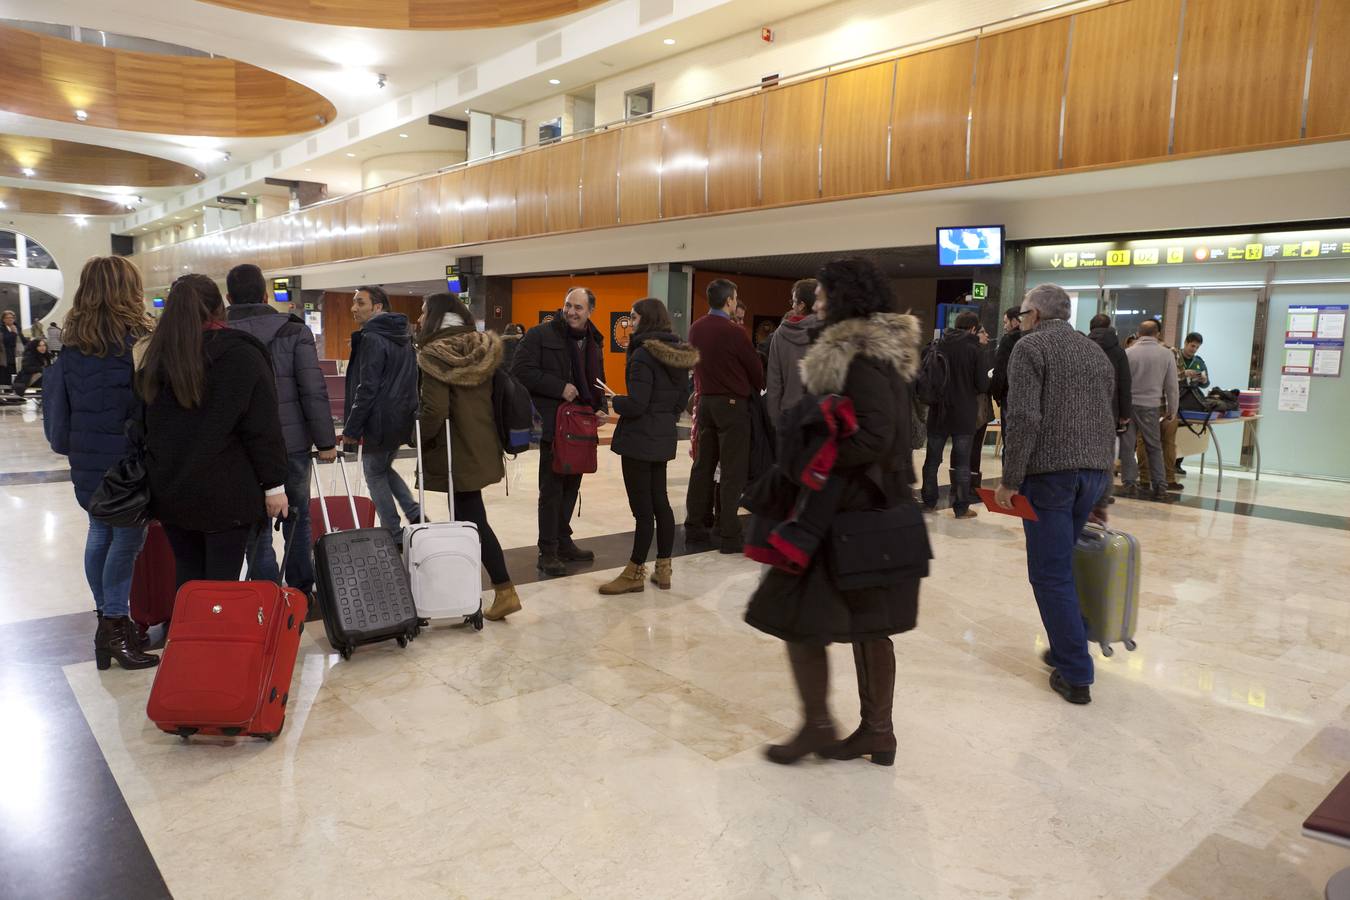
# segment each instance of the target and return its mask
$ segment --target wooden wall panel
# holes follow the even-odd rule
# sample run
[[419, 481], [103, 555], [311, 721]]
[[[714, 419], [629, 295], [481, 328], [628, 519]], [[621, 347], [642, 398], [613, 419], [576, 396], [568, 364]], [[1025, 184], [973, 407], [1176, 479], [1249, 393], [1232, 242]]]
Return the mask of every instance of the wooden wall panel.
[[489, 197], [490, 168], [498, 162], [470, 167], [464, 171], [463, 192], [461, 199], [464, 244], [480, 243], [489, 239], [488, 207]]
[[828, 197], [838, 197], [882, 191], [888, 187], [888, 139], [893, 111], [896, 63], [892, 61], [832, 75], [827, 80], [822, 137], [822, 195]]
[[421, 179], [416, 182], [418, 201], [417, 249], [425, 250], [441, 246], [440, 195], [440, 176], [432, 175]]
[[617, 223], [618, 208], [617, 190], [620, 134], [616, 131], [607, 131], [595, 134], [585, 139], [583, 145], [581, 192], [582, 198], [582, 228], [603, 227]]
[[549, 170], [548, 151], [543, 149], [525, 153], [519, 158], [519, 178], [516, 190], [516, 218], [517, 234], [522, 236], [546, 233], [548, 229], [548, 174]]
[[397, 197], [397, 242], [398, 252], [410, 252], [418, 249], [420, 201], [417, 181], [406, 181], [393, 189]]
[[709, 212], [753, 208], [760, 203], [760, 162], [759, 157], [763, 124], [764, 97], [761, 93], [749, 97], [715, 105], [709, 112], [708, 159], [708, 208]]
[[398, 240], [399, 198], [397, 189], [392, 187], [386, 187], [377, 191], [380, 214], [379, 237], [379, 251], [382, 255], [398, 253]]
[[379, 256], [382, 236], [382, 200], [379, 194], [374, 192], [368, 192], [362, 199], [361, 256]]
[[337, 26], [390, 29], [429, 29], [440, 30], [493, 28], [540, 21], [576, 13], [597, 5], [604, 0], [496, 0], [490, 3], [448, 3], [443, 0], [383, 0], [374, 4], [368, 0], [204, 0], [214, 5], [272, 17]]
[[974, 40], [905, 57], [898, 61], [893, 115], [892, 160], [892, 185], [898, 188], [948, 184], [964, 180], [966, 175], [967, 118], [970, 106], [972, 74], [975, 63], [975, 44]]
[[[1183, 153], [1255, 146], [1297, 139], [1300, 133], [1303, 90], [1314, 0], [1189, 0], [1185, 15], [1178, 86], [1174, 152]], [[1338, 53], [1345, 54], [1343, 38]]]
[[453, 246], [464, 242], [463, 219], [463, 193], [464, 171], [456, 171], [442, 174], [438, 177], [440, 201], [440, 238], [442, 246]]
[[346, 228], [343, 236], [341, 256], [347, 259], [355, 259], [363, 256], [363, 231], [366, 226], [364, 211], [364, 198], [361, 194], [347, 197], [342, 203], [345, 212]]
[[767, 206], [816, 199], [819, 195], [819, 173], [821, 126], [825, 93], [825, 79], [819, 79], [764, 92], [761, 183], [762, 203]]
[[33, 168], [41, 180], [89, 185], [155, 187], [196, 184], [201, 176], [197, 170], [173, 161], [114, 148], [38, 137], [6, 134], [0, 136], [0, 177], [23, 178], [22, 168]]
[[710, 115], [707, 107], [664, 119], [661, 153], [661, 182], [662, 216], [666, 218], [700, 214], [706, 211], [706, 201], [708, 190], [708, 144]]
[[1059, 124], [1070, 19], [1065, 17], [981, 38], [978, 43], [970, 145], [970, 174], [976, 180], [1051, 171], [1058, 167]]
[[[1165, 156], [1168, 150], [1171, 94], [1182, 0], [1134, 0], [1086, 11], [1074, 17], [1064, 127], [1063, 167], [1070, 168]], [[1132, 40], [1120, 40], [1127, 33]]]
[[1350, 54], [1347, 50], [1346, 36], [1350, 34], [1350, 0], [1321, 0], [1316, 16], [1313, 59], [1307, 121], [1307, 137], [1314, 138], [1350, 134], [1350, 65]]
[[620, 130], [619, 178], [618, 182], [620, 222], [624, 224], [653, 221], [660, 217], [661, 164], [663, 122], [658, 120], [629, 125]]
[[489, 238], [493, 240], [506, 239], [514, 236], [517, 232], [517, 211], [516, 186], [519, 175], [520, 157], [508, 157], [497, 161], [487, 167], [489, 178], [488, 205], [488, 224]]
[[582, 176], [583, 140], [578, 139], [553, 145], [541, 155], [546, 157], [548, 162], [547, 189], [547, 231], [552, 232], [568, 231], [581, 228], [581, 200], [580, 185]]

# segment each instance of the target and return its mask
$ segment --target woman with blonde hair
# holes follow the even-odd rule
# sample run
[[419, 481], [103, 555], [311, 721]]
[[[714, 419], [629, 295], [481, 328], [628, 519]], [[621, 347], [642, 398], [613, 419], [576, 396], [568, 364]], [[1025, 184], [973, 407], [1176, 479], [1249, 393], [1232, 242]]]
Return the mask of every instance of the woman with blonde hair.
[[[54, 451], [69, 457], [76, 499], [85, 510], [105, 473], [127, 454], [126, 423], [140, 411], [133, 387], [133, 345], [150, 332], [152, 323], [145, 311], [141, 274], [131, 262], [119, 256], [91, 258], [84, 266], [63, 331], [63, 352], [44, 377], [45, 433]], [[114, 659], [126, 670], [156, 666], [159, 657], [141, 652], [138, 636], [128, 617], [133, 567], [146, 537], [144, 527], [113, 527], [90, 517], [85, 550], [85, 573], [99, 615], [94, 648], [98, 669], [108, 669]]]

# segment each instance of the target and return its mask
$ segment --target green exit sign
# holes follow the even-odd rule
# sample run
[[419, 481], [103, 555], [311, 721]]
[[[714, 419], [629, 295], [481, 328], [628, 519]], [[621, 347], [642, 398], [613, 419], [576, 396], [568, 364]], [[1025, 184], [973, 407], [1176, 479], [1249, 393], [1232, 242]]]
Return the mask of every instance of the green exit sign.
[[985, 300], [988, 296], [988, 284], [976, 282], [973, 283], [972, 298], [976, 300]]

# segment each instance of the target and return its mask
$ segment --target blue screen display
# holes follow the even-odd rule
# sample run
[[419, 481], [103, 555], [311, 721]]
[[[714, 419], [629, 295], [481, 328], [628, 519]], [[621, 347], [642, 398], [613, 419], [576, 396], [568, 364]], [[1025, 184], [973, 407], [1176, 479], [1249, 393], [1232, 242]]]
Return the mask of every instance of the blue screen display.
[[940, 266], [996, 266], [1002, 264], [1003, 226], [972, 226], [968, 227], [940, 228], [937, 231], [939, 262]]

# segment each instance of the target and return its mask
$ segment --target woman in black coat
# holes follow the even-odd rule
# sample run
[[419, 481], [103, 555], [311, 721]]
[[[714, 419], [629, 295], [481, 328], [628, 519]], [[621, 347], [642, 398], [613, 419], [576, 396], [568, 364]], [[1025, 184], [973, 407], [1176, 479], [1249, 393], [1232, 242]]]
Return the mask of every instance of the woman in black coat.
[[22, 398], [28, 388], [41, 381], [44, 371], [52, 365], [53, 359], [45, 338], [30, 340], [25, 346], [20, 371], [14, 383], [14, 392]]
[[250, 534], [266, 517], [287, 515], [286, 481], [288, 465], [270, 359], [266, 348], [249, 334], [225, 327], [223, 298], [216, 284], [204, 275], [184, 275], [173, 284], [155, 334], [144, 345], [137, 385], [146, 404], [146, 441], [152, 512], [161, 522], [175, 555], [178, 585], [190, 580], [237, 580]]
[[[914, 378], [920, 360], [921, 330], [914, 316], [892, 313], [893, 301], [887, 280], [870, 262], [857, 258], [832, 261], [819, 272], [819, 289], [826, 303], [825, 326], [801, 363], [806, 404], [817, 405], [830, 394], [849, 399], [856, 416], [857, 432], [836, 441], [837, 455], [823, 491], [838, 489], [838, 504], [820, 548], [800, 576], [771, 567], [752, 597], [745, 617], [751, 625], [787, 642], [789, 659], [805, 712], [805, 725], [789, 742], [766, 749], [769, 760], [789, 764], [811, 753], [838, 760], [869, 756], [875, 764], [892, 765], [897, 747], [891, 719], [896, 661], [890, 636], [916, 627], [919, 574], [887, 578], [882, 586], [846, 589], [839, 586], [839, 561], [830, 544], [843, 513], [892, 509], [913, 513], [913, 523], [898, 542], [893, 532], [854, 535], [861, 558], [880, 560], [893, 556], [919, 560], [925, 572], [928, 555], [922, 517], [913, 496], [908, 382]], [[863, 721], [852, 735], [840, 743], [827, 705], [828, 679], [827, 644], [848, 641], [853, 647]], [[780, 446], [789, 446], [791, 422], [786, 419], [780, 429]]]
[[671, 588], [674, 518], [667, 494], [666, 465], [676, 457], [677, 423], [687, 400], [689, 372], [698, 361], [698, 351], [673, 334], [673, 322], [663, 302], [653, 297], [636, 301], [631, 312], [632, 334], [627, 353], [625, 374], [629, 395], [617, 396], [605, 385], [619, 419], [610, 449], [621, 456], [624, 483], [635, 522], [635, 538], [629, 564], [616, 579], [600, 587], [600, 594], [611, 595], [644, 591], [646, 578], [645, 564], [655, 532], [658, 556], [652, 581], [663, 589]]
[[4, 310], [0, 315], [0, 364], [0, 379], [4, 385], [11, 385], [17, 372], [22, 348], [22, 334], [17, 322], [17, 315], [11, 310]]

